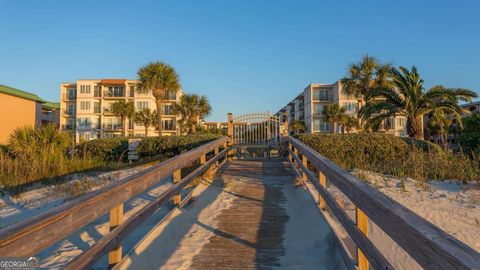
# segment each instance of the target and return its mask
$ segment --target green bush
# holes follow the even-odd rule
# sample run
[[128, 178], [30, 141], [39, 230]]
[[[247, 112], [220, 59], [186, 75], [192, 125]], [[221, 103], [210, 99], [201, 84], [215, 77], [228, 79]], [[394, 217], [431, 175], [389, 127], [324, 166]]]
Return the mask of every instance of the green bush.
[[127, 158], [126, 151], [128, 148], [128, 138], [122, 137], [114, 137], [112, 138], [104, 138], [92, 140], [84, 142], [77, 146], [78, 154], [82, 157], [94, 157], [102, 160], [107, 162], [116, 161], [123, 161]]
[[348, 170], [357, 169], [363, 169], [385, 174], [391, 174], [399, 177], [408, 176], [419, 180], [432, 179], [453, 179], [466, 181], [473, 180], [480, 181], [480, 157], [476, 156], [472, 158], [462, 154], [445, 151], [435, 145], [422, 141], [416, 141], [401, 138], [386, 134], [374, 133], [366, 133], [364, 134], [305, 134], [297, 135], [298, 139], [341, 167]]
[[155, 157], [159, 156], [163, 158], [169, 158], [190, 150], [201, 145], [214, 140], [220, 137], [220, 135], [212, 134], [195, 134], [191, 135], [168, 136], [156, 137], [149, 137], [142, 140], [138, 146], [137, 151], [140, 157]]
[[480, 155], [480, 113], [475, 113], [465, 118], [464, 117], [463, 122], [464, 128], [460, 132], [458, 138], [458, 142], [460, 146], [465, 153], [471, 154], [475, 154]]

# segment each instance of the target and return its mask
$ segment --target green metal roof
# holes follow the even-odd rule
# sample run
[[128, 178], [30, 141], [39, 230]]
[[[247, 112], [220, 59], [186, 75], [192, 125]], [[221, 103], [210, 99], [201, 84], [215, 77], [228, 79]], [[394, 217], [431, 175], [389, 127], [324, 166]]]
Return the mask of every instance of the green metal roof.
[[48, 102], [44, 100], [35, 94], [34, 94], [24, 91], [0, 84], [0, 93], [1, 93], [17, 97], [26, 99], [43, 103], [44, 103]]
[[58, 102], [45, 102], [47, 103], [43, 103], [42, 106], [47, 108], [50, 109], [60, 109], [60, 103]]

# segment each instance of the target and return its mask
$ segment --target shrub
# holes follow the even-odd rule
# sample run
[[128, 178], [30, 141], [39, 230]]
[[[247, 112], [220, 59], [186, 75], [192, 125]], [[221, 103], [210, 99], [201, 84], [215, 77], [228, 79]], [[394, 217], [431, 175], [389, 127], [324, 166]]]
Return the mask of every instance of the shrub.
[[366, 134], [303, 134], [296, 137], [300, 140], [344, 169], [362, 169], [401, 177], [408, 176], [419, 180], [432, 179], [453, 179], [466, 181], [471, 180], [480, 181], [480, 156], [475, 156], [471, 158], [465, 155], [443, 150], [435, 145], [426, 142], [407, 140], [387, 134], [368, 133]]
[[128, 138], [122, 137], [114, 137], [112, 138], [104, 138], [92, 140], [84, 142], [77, 146], [77, 150], [79, 154], [82, 158], [89, 157], [94, 157], [102, 160], [106, 162], [119, 161], [124, 161], [126, 158], [126, 150], [128, 150]]
[[475, 113], [463, 119], [464, 128], [460, 132], [458, 138], [458, 142], [464, 152], [470, 154], [480, 154], [480, 113]]
[[190, 150], [201, 145], [214, 140], [220, 137], [220, 135], [212, 134], [195, 134], [191, 135], [166, 136], [158, 137], [149, 137], [142, 140], [138, 146], [137, 151], [140, 157], [154, 157], [169, 158]]

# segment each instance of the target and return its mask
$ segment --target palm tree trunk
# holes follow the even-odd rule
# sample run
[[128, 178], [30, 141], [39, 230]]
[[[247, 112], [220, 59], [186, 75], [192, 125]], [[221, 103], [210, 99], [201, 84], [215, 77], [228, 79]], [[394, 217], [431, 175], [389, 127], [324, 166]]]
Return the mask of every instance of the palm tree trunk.
[[407, 134], [408, 134], [410, 138], [414, 138], [419, 140], [423, 140], [424, 139], [423, 132], [423, 126], [422, 119], [421, 117], [413, 119], [414, 118], [407, 118]]
[[333, 131], [332, 129], [334, 135], [336, 132], [336, 122], [334, 121], [332, 121], [332, 127]]
[[161, 99], [156, 99], [157, 114], [158, 122], [158, 130], [159, 136], [161, 136], [163, 135], [162, 118], [162, 103], [163, 103]]
[[145, 125], [145, 137], [148, 137], [148, 127], [150, 126]]
[[126, 137], [126, 117], [122, 117], [122, 136], [125, 137]]
[[196, 126], [194, 122], [191, 126], [191, 131], [192, 133], [196, 133]]

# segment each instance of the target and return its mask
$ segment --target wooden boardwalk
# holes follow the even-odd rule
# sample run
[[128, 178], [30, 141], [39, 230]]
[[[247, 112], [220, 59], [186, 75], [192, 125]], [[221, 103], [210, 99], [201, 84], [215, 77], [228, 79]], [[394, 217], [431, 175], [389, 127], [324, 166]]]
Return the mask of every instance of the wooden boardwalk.
[[[288, 161], [282, 160], [234, 161], [229, 162], [215, 181], [207, 189], [206, 194], [200, 194], [193, 204], [188, 206], [159, 229], [152, 233], [129, 254], [117, 269], [298, 269], [345, 269], [334, 244], [331, 230], [323, 219], [317, 207], [306, 190], [294, 186], [295, 177]], [[219, 211], [210, 211], [218, 206], [211, 197], [215, 197], [215, 201], [228, 199], [228, 206], [223, 206]], [[210, 218], [201, 215], [203, 210], [215, 216]]]
[[193, 258], [191, 269], [259, 269], [280, 266], [279, 259], [285, 252], [283, 244], [286, 223], [290, 220], [284, 207], [286, 199], [282, 192], [283, 186], [293, 184], [289, 179], [281, 176], [292, 176], [288, 163], [277, 161], [270, 162], [248, 161], [237, 161], [228, 165], [223, 174], [244, 177], [241, 185], [237, 185], [231, 192], [237, 197], [233, 202], [231, 207], [223, 211], [217, 218], [217, 226], [214, 230], [214, 234], [198, 255]]

